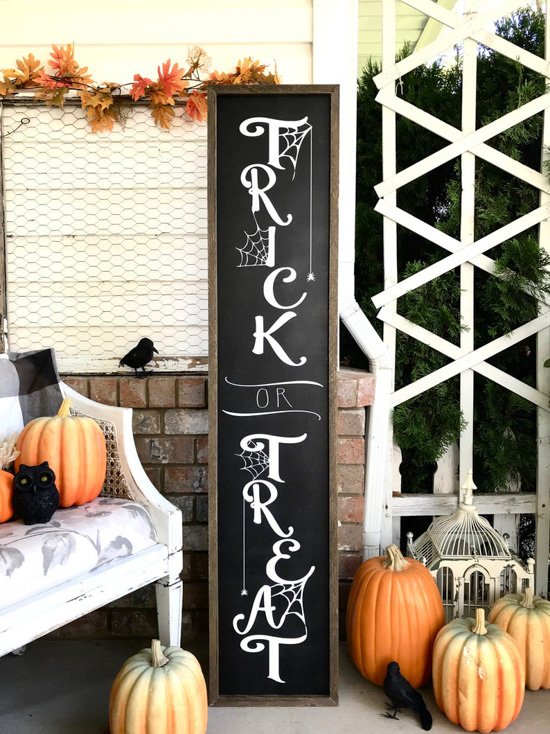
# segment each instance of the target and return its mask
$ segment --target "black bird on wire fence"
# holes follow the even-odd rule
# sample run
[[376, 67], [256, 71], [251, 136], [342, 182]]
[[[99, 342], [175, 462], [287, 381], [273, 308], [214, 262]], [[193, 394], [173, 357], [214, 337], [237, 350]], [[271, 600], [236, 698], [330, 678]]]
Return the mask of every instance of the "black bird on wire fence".
[[119, 366], [125, 365], [134, 369], [137, 377], [138, 375], [138, 369], [141, 368], [142, 372], [141, 377], [146, 375], [145, 365], [153, 359], [153, 353], [159, 353], [151, 339], [146, 338], [142, 338], [137, 345], [124, 356], [119, 362]]
[[409, 708], [414, 712], [419, 714], [421, 726], [425, 730], [430, 730], [432, 727], [432, 717], [426, 706], [421, 694], [417, 692], [401, 673], [398, 663], [394, 661], [388, 664], [387, 671], [383, 686], [384, 691], [390, 700], [392, 704], [387, 704], [388, 708], [394, 710], [392, 715], [388, 711], [382, 715], [388, 718], [398, 719], [396, 714], [402, 708]]

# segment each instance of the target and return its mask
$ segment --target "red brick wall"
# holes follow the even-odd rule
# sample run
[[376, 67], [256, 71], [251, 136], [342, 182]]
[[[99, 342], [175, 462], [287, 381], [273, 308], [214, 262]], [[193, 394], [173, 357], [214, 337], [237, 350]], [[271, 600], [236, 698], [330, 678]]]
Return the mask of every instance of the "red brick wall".
[[[183, 640], [205, 639], [208, 628], [208, 563], [207, 540], [208, 496], [208, 382], [206, 375], [193, 374], [188, 376], [149, 376], [145, 378], [106, 376], [77, 377], [65, 376], [64, 381], [80, 393], [99, 402], [133, 408], [134, 433], [139, 456], [153, 484], [183, 512], [184, 562]], [[357, 370], [343, 370], [339, 373], [338, 402], [338, 471], [339, 569], [341, 592], [341, 605], [345, 605], [351, 579], [361, 561], [365, 447], [365, 407], [373, 402], [374, 376]], [[54, 632], [53, 636], [65, 639], [147, 637], [157, 635], [154, 590], [149, 586]]]

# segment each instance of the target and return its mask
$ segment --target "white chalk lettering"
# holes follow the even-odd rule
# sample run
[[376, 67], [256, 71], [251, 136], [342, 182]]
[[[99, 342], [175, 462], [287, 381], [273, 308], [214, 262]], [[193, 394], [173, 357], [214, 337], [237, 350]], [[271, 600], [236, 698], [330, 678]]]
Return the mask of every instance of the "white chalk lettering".
[[308, 118], [306, 117], [295, 121], [285, 120], [263, 117], [254, 117], [243, 121], [239, 127], [240, 134], [250, 137], [257, 137], [262, 135], [267, 128], [268, 134], [268, 162], [270, 166], [280, 169], [285, 169], [281, 163], [280, 140], [281, 131], [287, 133], [290, 129], [295, 131], [307, 124]]
[[[263, 514], [272, 529], [279, 537], [287, 538], [291, 536], [294, 531], [293, 527], [289, 526], [288, 531], [284, 532], [270, 510], [266, 508], [272, 504], [278, 496], [277, 488], [269, 481], [259, 479], [250, 481], [243, 489], [243, 496], [246, 502], [250, 503], [251, 508], [254, 510], [253, 521], [256, 524], [261, 524]], [[261, 488], [263, 485], [269, 492], [269, 496], [262, 501], [261, 496]]]
[[276, 298], [274, 292], [275, 281], [279, 275], [285, 271], [289, 274], [283, 278], [283, 283], [289, 283], [294, 281], [297, 275], [295, 269], [290, 267], [281, 267], [271, 273], [266, 279], [264, 283], [264, 297], [269, 304], [275, 308], [282, 310], [286, 310], [296, 308], [303, 302], [307, 295], [305, 291], [296, 303], [286, 306], [281, 304]]
[[255, 331], [253, 335], [255, 339], [254, 346], [252, 350], [253, 354], [262, 355], [264, 352], [264, 341], [267, 340], [278, 358], [283, 362], [291, 366], [302, 366], [308, 361], [305, 356], [300, 357], [299, 362], [293, 362], [282, 346], [272, 335], [281, 328], [288, 322], [298, 315], [293, 312], [287, 312], [279, 317], [266, 331], [264, 325], [264, 317], [260, 315], [255, 316]]
[[[286, 221], [282, 220], [268, 196], [264, 193], [273, 187], [277, 180], [276, 175], [271, 168], [262, 164], [252, 164], [243, 169], [241, 176], [241, 183], [247, 188], [252, 198], [252, 212], [255, 213], [260, 210], [260, 200], [262, 201], [266, 209], [274, 221], [282, 226], [288, 226], [292, 221], [292, 215], [288, 214]], [[263, 170], [267, 175], [267, 183], [262, 189], [259, 184], [258, 171]], [[246, 176], [250, 173], [250, 179]]]
[[280, 453], [279, 448], [281, 444], [287, 444], [289, 445], [301, 443], [307, 438], [307, 432], [297, 437], [286, 437], [269, 434], [258, 433], [245, 436], [240, 442], [240, 446], [243, 451], [254, 452], [261, 452], [265, 447], [264, 440], [268, 445], [268, 477], [273, 480], [284, 484], [284, 481], [280, 475]]

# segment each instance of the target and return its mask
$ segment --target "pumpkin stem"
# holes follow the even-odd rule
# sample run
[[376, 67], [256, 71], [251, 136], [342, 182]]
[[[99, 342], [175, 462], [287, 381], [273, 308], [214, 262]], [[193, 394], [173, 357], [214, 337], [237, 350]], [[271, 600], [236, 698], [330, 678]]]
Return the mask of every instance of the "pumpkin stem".
[[70, 402], [71, 402], [69, 398], [64, 398], [56, 416], [60, 418], [64, 418], [68, 417], [70, 408]]
[[397, 545], [393, 544], [387, 547], [386, 550], [387, 558], [382, 563], [384, 568], [396, 571], [401, 571], [410, 564], [403, 556]]
[[535, 609], [534, 598], [534, 593], [532, 588], [529, 586], [525, 588], [523, 596], [519, 603], [521, 606], [527, 609]]
[[164, 655], [162, 649], [161, 645], [159, 640], [153, 639], [151, 643], [151, 649], [152, 667], [159, 668], [165, 665], [169, 662], [169, 658]]
[[472, 632], [479, 635], [484, 635], [488, 633], [487, 628], [485, 624], [485, 610], [479, 607], [476, 611], [475, 626], [472, 628]]

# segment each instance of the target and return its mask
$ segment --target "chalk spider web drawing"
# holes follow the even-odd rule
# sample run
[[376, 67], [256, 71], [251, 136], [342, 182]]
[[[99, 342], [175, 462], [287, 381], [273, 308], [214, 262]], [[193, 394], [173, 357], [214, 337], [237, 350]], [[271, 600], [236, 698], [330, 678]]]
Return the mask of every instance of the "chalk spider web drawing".
[[236, 454], [243, 460], [243, 465], [241, 469], [249, 472], [253, 479], [257, 479], [269, 466], [269, 455], [261, 449], [257, 449], [255, 450], [243, 450], [240, 454]]
[[280, 620], [286, 619], [289, 615], [296, 615], [307, 628], [306, 622], [303, 597], [304, 593], [305, 585], [309, 577], [309, 575], [295, 582], [290, 582], [283, 584], [276, 584], [271, 587], [271, 597], [277, 605], [277, 598], [281, 599], [282, 605]]
[[265, 266], [269, 264], [270, 247], [272, 240], [273, 228], [261, 229], [258, 224], [254, 216], [256, 224], [256, 230], [251, 234], [245, 231], [246, 241], [243, 247], [236, 247], [240, 254], [240, 263], [237, 267], [244, 267]]
[[305, 139], [311, 131], [312, 127], [308, 122], [301, 129], [293, 128], [288, 128], [279, 134], [282, 145], [282, 149], [279, 156], [289, 158], [293, 166], [293, 180], [295, 174], [298, 159], [301, 147]]

